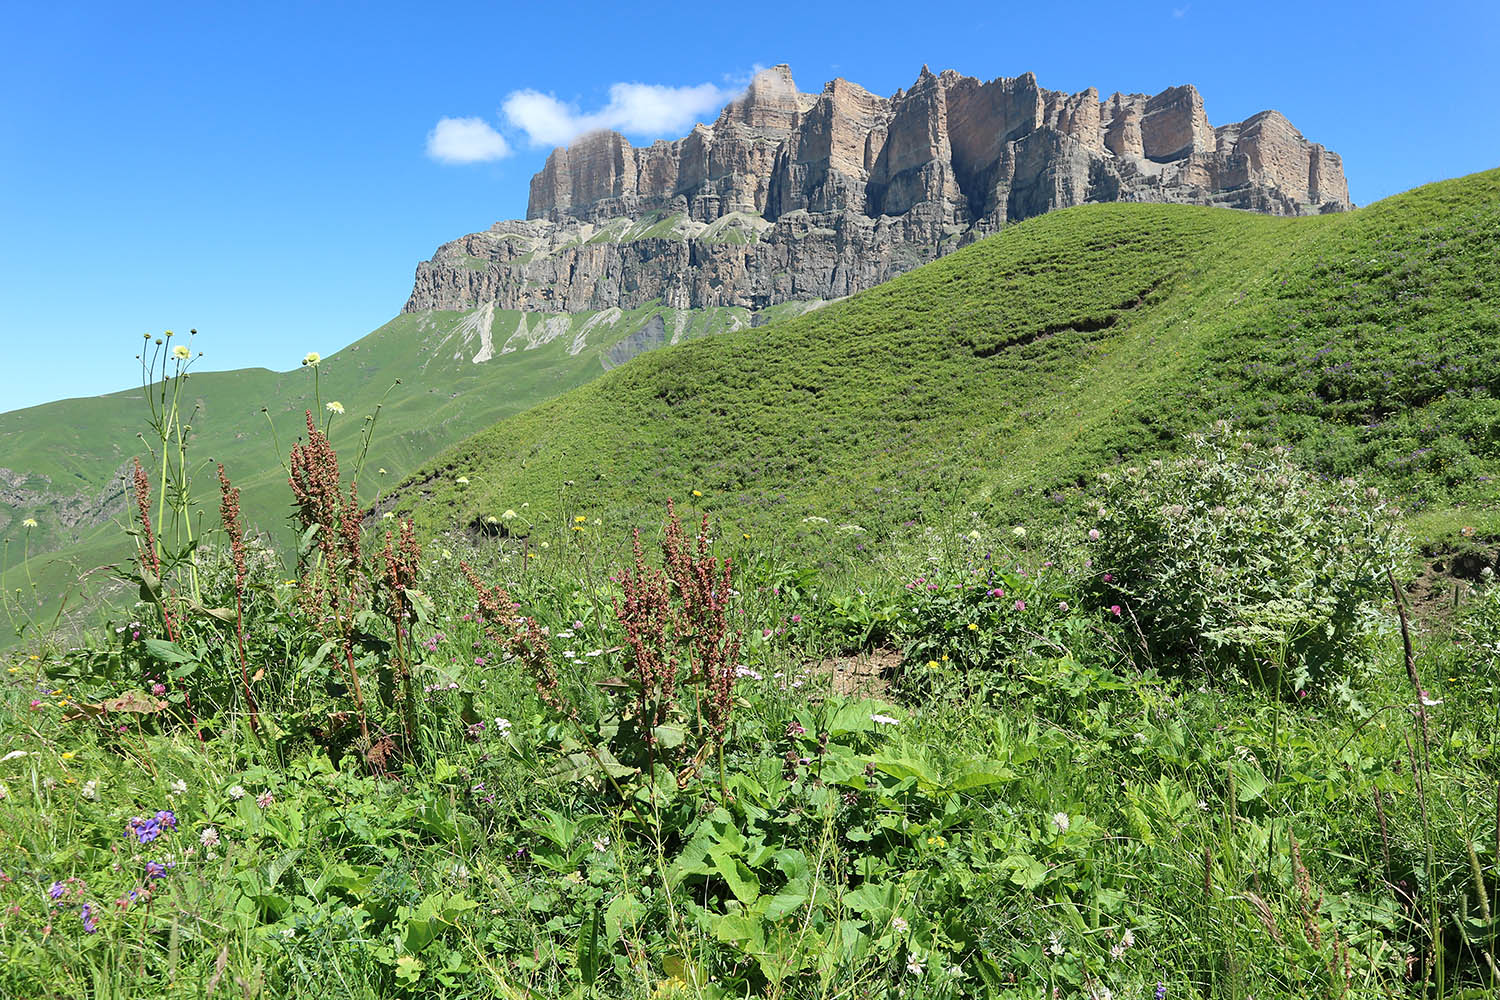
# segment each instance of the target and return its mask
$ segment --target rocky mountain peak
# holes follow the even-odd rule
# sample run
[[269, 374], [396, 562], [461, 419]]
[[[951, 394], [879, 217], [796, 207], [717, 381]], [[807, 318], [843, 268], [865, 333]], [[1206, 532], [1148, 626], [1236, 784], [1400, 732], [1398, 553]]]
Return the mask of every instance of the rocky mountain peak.
[[408, 310], [471, 308], [491, 301], [501, 308], [540, 311], [634, 308], [656, 299], [673, 308], [737, 306], [754, 310], [795, 299], [830, 299], [861, 290], [1027, 217], [1082, 203], [1123, 200], [1215, 205], [1285, 215], [1341, 211], [1350, 207], [1340, 156], [1305, 138], [1280, 112], [1264, 111], [1242, 122], [1214, 127], [1197, 88], [1183, 84], [1154, 95], [1115, 92], [1103, 100], [1095, 87], [1073, 94], [1042, 88], [1033, 73], [987, 81], [924, 65], [910, 88], [884, 98], [839, 77], [813, 95], [799, 91], [788, 65], [761, 70], [711, 124], [699, 124], [684, 138], [635, 147], [619, 132], [593, 132], [553, 151], [531, 182], [526, 223], [506, 223], [447, 245], [420, 267]]

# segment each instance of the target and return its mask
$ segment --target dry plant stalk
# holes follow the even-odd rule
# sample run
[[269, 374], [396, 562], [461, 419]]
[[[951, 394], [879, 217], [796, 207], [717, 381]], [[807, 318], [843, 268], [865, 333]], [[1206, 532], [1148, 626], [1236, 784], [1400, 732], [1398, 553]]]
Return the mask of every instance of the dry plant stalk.
[[151, 498], [150, 482], [139, 459], [135, 457], [132, 478], [132, 490], [137, 509], [137, 516], [141, 526], [142, 538], [137, 544], [137, 560], [143, 581], [148, 579], [147, 589], [154, 594], [163, 622], [164, 629], [169, 640], [175, 642], [176, 636], [173, 621], [166, 604], [161, 560], [150, 514]]
[[248, 568], [243, 528], [239, 504], [240, 490], [232, 485], [221, 462], [216, 468], [221, 488], [220, 520], [228, 536], [235, 572], [236, 622], [237, 647], [242, 679], [242, 688], [248, 710], [252, 733], [259, 730], [257, 707], [250, 688], [245, 649], [243, 615], [244, 599]]
[[546, 634], [533, 619], [519, 615], [519, 606], [504, 588], [485, 584], [467, 562], [460, 562], [460, 569], [476, 592], [482, 627], [487, 637], [508, 655], [520, 661], [534, 681], [539, 698], [552, 709], [570, 719], [576, 719], [579, 710], [565, 699], [551, 662], [550, 643]]
[[343, 496], [337, 456], [326, 435], [317, 428], [311, 410], [306, 411], [307, 443], [292, 446], [290, 456], [289, 484], [295, 500], [296, 514], [304, 533], [315, 528], [322, 568], [303, 566], [299, 597], [306, 613], [325, 628], [333, 623], [342, 642], [346, 668], [357, 706], [363, 740], [369, 741], [368, 717], [348, 631], [357, 602], [358, 570], [361, 564], [360, 537], [361, 517], [355, 482], [350, 484], [347, 497]]
[[409, 659], [409, 647], [411, 608], [407, 592], [414, 588], [420, 568], [421, 548], [416, 539], [413, 523], [409, 519], [402, 522], [397, 539], [387, 532], [382, 556], [385, 572], [381, 581], [386, 593], [386, 610], [394, 629], [396, 654], [403, 701], [403, 721], [409, 753], [416, 751], [415, 697]]

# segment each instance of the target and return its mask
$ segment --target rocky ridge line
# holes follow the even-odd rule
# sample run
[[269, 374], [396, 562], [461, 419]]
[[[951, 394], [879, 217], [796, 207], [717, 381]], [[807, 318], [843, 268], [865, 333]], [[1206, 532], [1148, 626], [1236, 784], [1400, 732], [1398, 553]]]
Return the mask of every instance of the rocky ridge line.
[[934, 76], [926, 67], [911, 88], [885, 99], [843, 79], [832, 80], [818, 96], [799, 92], [786, 65], [760, 72], [744, 94], [727, 105], [712, 125], [698, 125], [684, 138], [635, 148], [619, 133], [598, 131], [554, 151], [531, 181], [528, 220], [503, 222], [445, 245], [419, 268], [406, 312], [479, 307], [552, 312], [637, 308], [654, 301], [673, 309], [733, 306], [757, 310], [792, 300], [835, 299], [872, 286], [1023, 219], [1087, 202], [1136, 201], [1215, 205], [1281, 215], [1317, 214], [1351, 208], [1340, 156], [1310, 142], [1278, 111], [1264, 111], [1243, 122], [1213, 127], [1196, 88], [1180, 85], [1153, 96], [1116, 93], [1103, 100], [1093, 88], [1071, 95], [1039, 87], [1032, 73], [985, 82], [948, 70]]

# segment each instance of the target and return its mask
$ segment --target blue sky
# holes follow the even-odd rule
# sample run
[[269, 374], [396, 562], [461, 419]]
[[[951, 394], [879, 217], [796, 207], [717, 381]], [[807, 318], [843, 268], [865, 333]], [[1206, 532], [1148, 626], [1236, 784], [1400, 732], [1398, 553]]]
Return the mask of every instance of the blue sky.
[[615, 124], [637, 141], [682, 135], [682, 122], [704, 118], [759, 65], [789, 62], [803, 91], [842, 75], [884, 95], [911, 84], [923, 63], [985, 78], [1035, 72], [1044, 88], [1152, 93], [1185, 81], [1198, 85], [1215, 125], [1277, 107], [1307, 135], [1343, 155], [1353, 199], [1363, 204], [1428, 181], [1500, 166], [1493, 74], [1500, 45], [1500, 6], [1490, 0], [1433, 6], [1387, 3], [1209, 3], [1204, 0], [1117, 3], [1036, 3], [665, 5], [278, 3], [8, 5], [0, 62], [0, 292], [0, 410], [128, 387], [137, 370], [133, 357], [142, 332], [197, 327], [207, 368], [294, 367], [306, 351], [334, 352], [400, 311], [416, 265], [442, 242], [525, 212], [528, 181], [555, 138], [588, 124]]

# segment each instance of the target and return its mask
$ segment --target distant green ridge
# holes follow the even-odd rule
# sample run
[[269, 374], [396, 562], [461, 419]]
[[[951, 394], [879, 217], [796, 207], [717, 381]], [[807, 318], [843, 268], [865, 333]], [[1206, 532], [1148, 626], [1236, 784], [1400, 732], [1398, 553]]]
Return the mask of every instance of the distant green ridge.
[[1288, 445], [1304, 465], [1330, 476], [1357, 475], [1401, 493], [1409, 509], [1493, 508], [1500, 489], [1500, 267], [1500, 170], [1427, 186], [1347, 214], [1285, 220], [1223, 209], [1141, 204], [1096, 204], [1047, 214], [811, 315], [646, 354], [606, 376], [491, 427], [449, 450], [399, 489], [398, 503], [430, 531], [499, 515], [526, 502], [553, 501], [566, 483], [565, 510], [643, 523], [657, 517], [663, 498], [691, 499], [693, 490], [737, 531], [769, 531], [810, 516], [874, 531], [957, 504], [1006, 520], [1077, 502], [1081, 488], [1100, 467], [1176, 449], [1191, 432], [1224, 418], [1264, 441]]
[[[641, 350], [751, 324], [755, 318], [745, 309], [676, 311], [653, 304], [633, 311], [608, 310], [603, 313], [543, 314], [487, 309], [405, 314], [319, 363], [320, 404], [338, 400], [346, 414], [332, 418], [332, 439], [347, 464], [352, 462], [364, 418], [381, 402], [376, 435], [361, 484], [361, 496], [372, 501], [445, 447], [502, 418], [581, 385]], [[137, 434], [145, 430], [146, 406], [141, 388], [101, 396], [66, 400], [0, 414], [0, 491], [0, 545], [7, 549], [3, 584], [11, 593], [26, 582], [19, 564], [29, 543], [34, 576], [42, 593], [55, 594], [81, 570], [123, 559], [131, 549], [119, 529], [125, 505], [117, 474], [147, 448]], [[185, 384], [193, 431], [190, 449], [202, 501], [211, 521], [218, 502], [213, 463], [222, 462], [242, 493], [246, 521], [284, 542], [290, 505], [282, 459], [305, 429], [304, 411], [315, 408], [320, 424], [326, 415], [313, 395], [313, 373], [304, 367], [281, 373], [260, 369], [192, 374]], [[129, 372], [138, 340], [121, 342], [122, 374]], [[215, 342], [210, 331], [193, 343], [212, 357]], [[648, 325], [664, 332], [660, 340], [636, 336]]]

